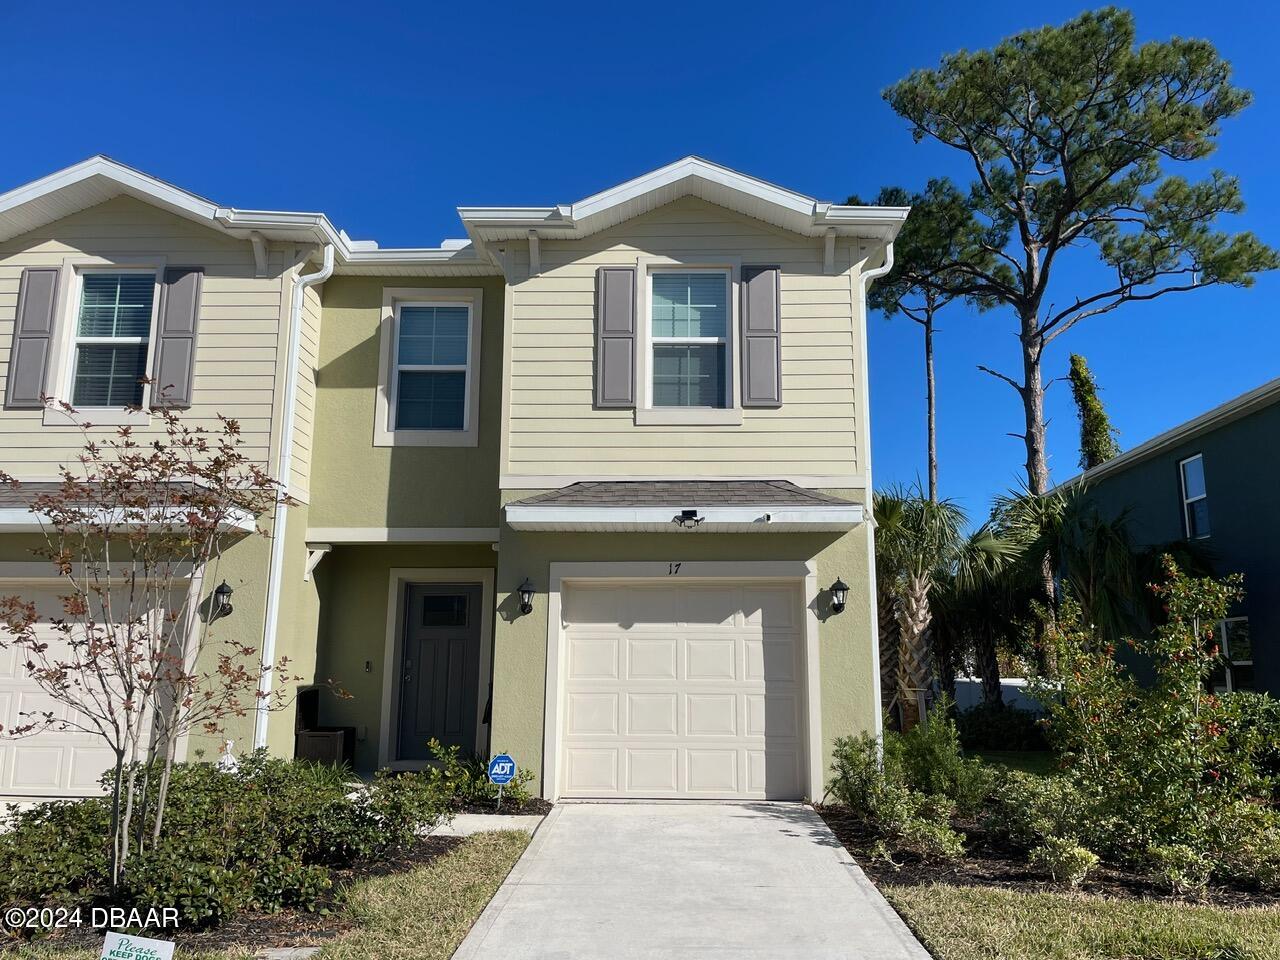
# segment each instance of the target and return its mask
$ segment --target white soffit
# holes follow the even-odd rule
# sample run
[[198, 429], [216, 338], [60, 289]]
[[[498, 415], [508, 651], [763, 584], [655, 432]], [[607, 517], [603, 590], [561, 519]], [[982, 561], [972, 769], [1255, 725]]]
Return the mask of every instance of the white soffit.
[[460, 207], [458, 212], [472, 238], [482, 242], [525, 239], [531, 229], [548, 240], [585, 237], [686, 196], [694, 196], [723, 207], [806, 236], [819, 237], [834, 229], [836, 235], [861, 237], [886, 242], [894, 239], [905, 221], [909, 207], [842, 206], [823, 202], [694, 156], [690, 156], [572, 204], [549, 207]]
[[627, 532], [736, 532], [759, 533], [812, 532], [846, 532], [864, 521], [864, 511], [860, 504], [804, 506], [787, 505], [778, 507], [745, 505], [692, 507], [703, 520], [694, 528], [683, 528], [675, 521], [684, 508], [667, 506], [569, 506], [553, 504], [509, 504], [505, 508], [506, 521], [513, 529], [534, 531]]

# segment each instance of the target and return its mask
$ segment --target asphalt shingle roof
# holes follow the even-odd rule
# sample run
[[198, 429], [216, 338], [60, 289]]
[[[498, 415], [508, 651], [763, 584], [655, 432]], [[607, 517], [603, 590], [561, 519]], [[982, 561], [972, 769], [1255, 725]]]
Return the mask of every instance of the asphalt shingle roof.
[[781, 480], [709, 481], [681, 481], [602, 481], [580, 482], [515, 502], [520, 505], [597, 506], [669, 506], [673, 507], [750, 505], [755, 506], [851, 505], [851, 502]]

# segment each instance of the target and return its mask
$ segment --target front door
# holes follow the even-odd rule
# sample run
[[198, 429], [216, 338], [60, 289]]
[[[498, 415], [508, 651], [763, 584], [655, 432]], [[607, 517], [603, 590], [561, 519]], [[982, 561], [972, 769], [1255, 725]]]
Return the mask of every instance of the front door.
[[404, 761], [430, 760], [428, 741], [435, 738], [446, 746], [460, 746], [465, 754], [475, 751], [481, 642], [480, 629], [482, 593], [480, 584], [411, 584], [406, 587], [404, 631], [400, 667], [400, 694], [397, 759]]

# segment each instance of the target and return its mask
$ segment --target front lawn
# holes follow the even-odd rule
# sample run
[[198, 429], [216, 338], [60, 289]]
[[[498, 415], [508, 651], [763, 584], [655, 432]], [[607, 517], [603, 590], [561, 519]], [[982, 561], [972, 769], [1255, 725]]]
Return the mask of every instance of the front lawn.
[[[232, 941], [231, 930], [178, 935], [178, 957], [190, 960], [248, 960], [261, 947], [324, 943], [319, 960], [344, 960], [367, 957], [442, 960], [451, 956], [521, 855], [531, 838], [521, 830], [474, 834], [423, 866], [353, 882], [341, 892], [341, 905], [332, 921], [343, 932], [328, 940], [300, 931], [293, 937], [263, 939], [258, 931], [269, 924], [268, 918], [256, 917], [245, 925], [245, 944], [209, 949], [214, 943]], [[8, 947], [15, 960], [93, 960], [99, 955], [100, 935], [91, 943], [79, 938], [74, 946], [60, 938]]]
[[1032, 893], [996, 888], [935, 884], [912, 886], [881, 884], [880, 888], [937, 960], [1198, 960], [1264, 960], [1280, 956], [1280, 909], [1268, 907], [1234, 909], [1177, 903], [1111, 899], [1080, 894]]

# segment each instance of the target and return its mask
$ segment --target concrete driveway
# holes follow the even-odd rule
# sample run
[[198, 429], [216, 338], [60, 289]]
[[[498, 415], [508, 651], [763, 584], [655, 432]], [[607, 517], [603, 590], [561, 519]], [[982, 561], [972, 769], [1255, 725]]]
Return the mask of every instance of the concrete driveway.
[[531, 845], [459, 949], [453, 960], [520, 960], [524, 958], [715, 958], [928, 960], [929, 956], [816, 814], [805, 805], [780, 803], [618, 803], [559, 804], [536, 833]]

